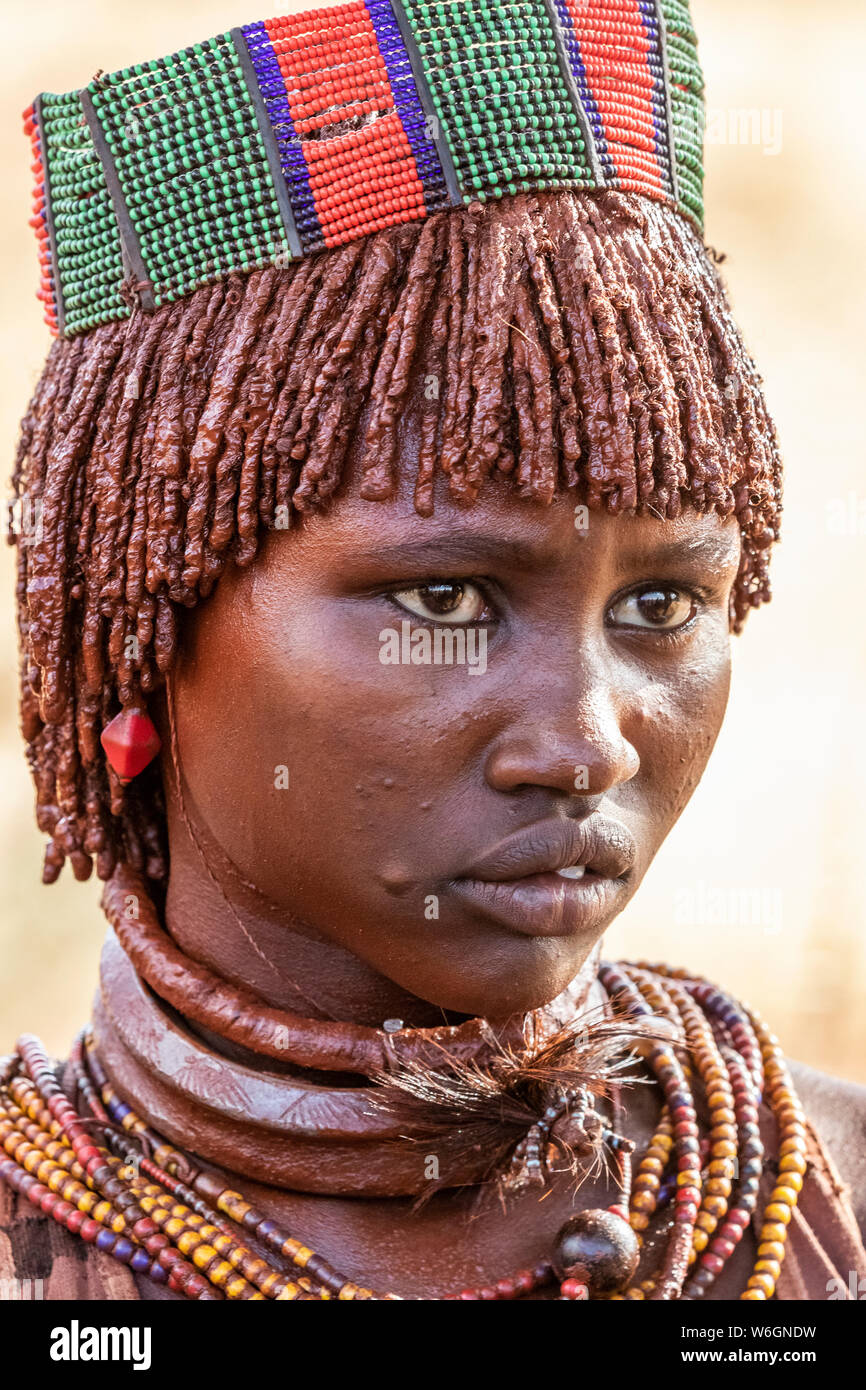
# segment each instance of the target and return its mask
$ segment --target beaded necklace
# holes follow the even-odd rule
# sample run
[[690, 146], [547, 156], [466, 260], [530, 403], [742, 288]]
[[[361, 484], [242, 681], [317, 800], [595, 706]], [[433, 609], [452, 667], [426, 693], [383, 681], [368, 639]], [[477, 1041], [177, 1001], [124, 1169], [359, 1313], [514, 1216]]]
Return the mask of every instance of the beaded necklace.
[[[577, 1213], [552, 1239], [550, 1259], [486, 1286], [453, 1292], [448, 1300], [516, 1300], [557, 1281], [560, 1299], [683, 1300], [705, 1297], [730, 1258], [757, 1208], [759, 1182], [766, 1159], [758, 1125], [758, 1106], [764, 1098], [776, 1120], [778, 1177], [761, 1219], [757, 1261], [740, 1298], [759, 1301], [772, 1298], [784, 1258], [787, 1230], [806, 1172], [804, 1116], [778, 1042], [757, 1015], [705, 980], [659, 964], [603, 964], [598, 978], [634, 1018], [661, 1017], [681, 1030], [686, 1047], [656, 1041], [646, 1045], [646, 1061], [665, 1098], [661, 1118], [631, 1181], [631, 1143], [612, 1129], [605, 1132], [619, 1166], [623, 1203]], [[280, 1301], [399, 1299], [395, 1293], [375, 1293], [350, 1279], [151, 1129], [111, 1087], [88, 1030], [75, 1042], [65, 1081], [76, 1102], [70, 1101], [37, 1038], [25, 1034], [0, 1070], [0, 1177], [47, 1215], [133, 1270], [192, 1299], [274, 1299]], [[657, 1266], [651, 1275], [635, 1282], [640, 1250], [651, 1218], [670, 1203], [674, 1215]], [[533, 1143], [542, 1150], [554, 1121], [555, 1104], [535, 1128]], [[695, 1087], [702, 1091], [709, 1115], [708, 1133], [700, 1134]], [[244, 1231], [276, 1259], [259, 1258], [244, 1242]]]

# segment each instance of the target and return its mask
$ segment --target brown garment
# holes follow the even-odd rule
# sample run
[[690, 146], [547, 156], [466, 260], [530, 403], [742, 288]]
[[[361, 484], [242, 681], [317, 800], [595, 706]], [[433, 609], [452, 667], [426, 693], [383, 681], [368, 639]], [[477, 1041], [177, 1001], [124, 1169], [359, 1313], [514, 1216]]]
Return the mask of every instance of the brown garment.
[[[775, 1296], [780, 1300], [866, 1299], [866, 1251], [851, 1205], [849, 1192], [814, 1128], [808, 1124], [807, 1171], [799, 1201], [790, 1225], [785, 1257]], [[0, 1291], [3, 1296], [106, 1301], [139, 1299], [132, 1272], [112, 1258], [74, 1235], [32, 1206], [29, 1201], [0, 1182]], [[769, 1163], [762, 1182], [758, 1212], [768, 1202], [775, 1179], [775, 1164]], [[775, 1143], [774, 1120], [762, 1106], [761, 1129], [768, 1148]], [[11, 1293], [7, 1280], [20, 1281], [20, 1293]], [[760, 1234], [760, 1217], [755, 1220], [755, 1236]]]
[[[844, 1184], [830, 1155], [812, 1124], [807, 1119], [807, 1174], [789, 1226], [785, 1257], [774, 1296], [781, 1301], [846, 1300], [866, 1299], [866, 1248], [852, 1207], [850, 1189]], [[756, 1237], [760, 1236], [760, 1214], [769, 1200], [775, 1178], [775, 1163], [768, 1163], [763, 1176], [754, 1228]], [[767, 1126], [774, 1134], [774, 1122], [762, 1106], [761, 1125], [764, 1142], [768, 1143]]]

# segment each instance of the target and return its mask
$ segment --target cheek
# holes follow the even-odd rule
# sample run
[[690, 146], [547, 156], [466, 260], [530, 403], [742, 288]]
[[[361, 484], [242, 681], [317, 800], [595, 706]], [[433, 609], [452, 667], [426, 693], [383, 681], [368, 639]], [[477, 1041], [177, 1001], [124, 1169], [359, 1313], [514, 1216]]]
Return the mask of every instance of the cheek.
[[638, 688], [627, 734], [639, 753], [641, 764], [635, 790], [640, 792], [648, 815], [652, 818], [656, 847], [687, 805], [704, 772], [724, 718], [730, 683], [730, 652], [728, 634], [721, 634], [718, 641], [707, 645], [693, 659], [677, 664], [675, 679], [655, 678]]
[[[425, 834], [426, 812], [437, 804], [448, 774], [444, 752], [463, 716], [460, 703], [448, 697], [447, 674], [381, 664], [378, 614], [360, 623], [353, 615], [318, 612], [307, 601], [302, 622], [280, 617], [279, 623], [233, 624], [221, 633], [216, 617], [201, 625], [194, 655], [179, 667], [173, 683], [181, 765], [194, 815], [245, 880], [274, 902], [321, 921], [347, 905], [357, 906], [399, 865], [407, 836]], [[231, 651], [230, 665], [210, 653]]]

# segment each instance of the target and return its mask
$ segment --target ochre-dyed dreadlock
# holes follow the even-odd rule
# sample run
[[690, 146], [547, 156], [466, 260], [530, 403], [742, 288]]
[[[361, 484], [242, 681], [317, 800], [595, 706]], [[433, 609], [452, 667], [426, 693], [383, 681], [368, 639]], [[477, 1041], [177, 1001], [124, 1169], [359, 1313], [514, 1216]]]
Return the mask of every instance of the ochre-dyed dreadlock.
[[436, 379], [439, 389], [423, 401], [415, 489], [416, 511], [431, 514], [436, 473], [448, 476], [451, 496], [471, 504], [492, 472], [510, 476], [519, 496], [548, 501], [563, 487], [590, 508], [676, 517], [685, 506], [739, 518], [743, 556], [730, 611], [734, 629], [769, 593], [767, 564], [780, 513], [780, 458], [757, 372], [737, 333], [714, 262], [686, 221], [663, 205], [627, 194], [560, 191], [514, 196], [395, 227], [292, 265], [231, 278], [146, 316], [55, 343], [23, 424], [13, 488], [32, 516], [41, 503], [40, 527], [18, 539], [22, 725], [36, 786], [38, 826], [49, 836], [44, 879], [54, 881], [67, 857], [77, 877], [108, 876], [119, 859], [161, 882], [167, 873], [162, 794], [157, 765], [123, 789], [104, 760], [98, 737], [112, 716], [160, 687], [176, 650], [178, 605], [190, 608], [209, 593], [228, 562], [252, 562], [263, 529], [284, 527], [290, 511], [322, 507], [341, 485], [350, 442], [365, 420], [360, 489], [365, 498], [386, 500], [394, 495], [400, 468], [398, 424], [415, 372]]

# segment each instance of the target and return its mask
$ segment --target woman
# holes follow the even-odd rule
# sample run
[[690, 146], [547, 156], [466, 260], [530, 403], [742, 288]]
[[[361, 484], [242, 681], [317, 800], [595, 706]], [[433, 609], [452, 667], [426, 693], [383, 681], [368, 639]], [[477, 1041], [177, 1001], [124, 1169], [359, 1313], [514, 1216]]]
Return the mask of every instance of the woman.
[[630, 898], [701, 776], [725, 713], [730, 635], [769, 594], [768, 563], [780, 516], [780, 468], [773, 426], [701, 232], [701, 79], [688, 10], [680, 0], [449, 6], [369, 1], [245, 27], [163, 61], [96, 78], [84, 92], [40, 99], [25, 120], [34, 146], [44, 303], [58, 338], [24, 423], [15, 482], [38, 526], [19, 548], [23, 720], [50, 883], [63, 867], [104, 878], [109, 933], [92, 1022], [59, 1068], [26, 1036], [3, 1067], [0, 1256], [4, 1273], [43, 1281], [49, 1298], [851, 1298], [866, 1258], [848, 1187], [862, 1203], [864, 1090], [787, 1066], [773, 1036], [749, 1009], [684, 971], [602, 963], [602, 933]]

